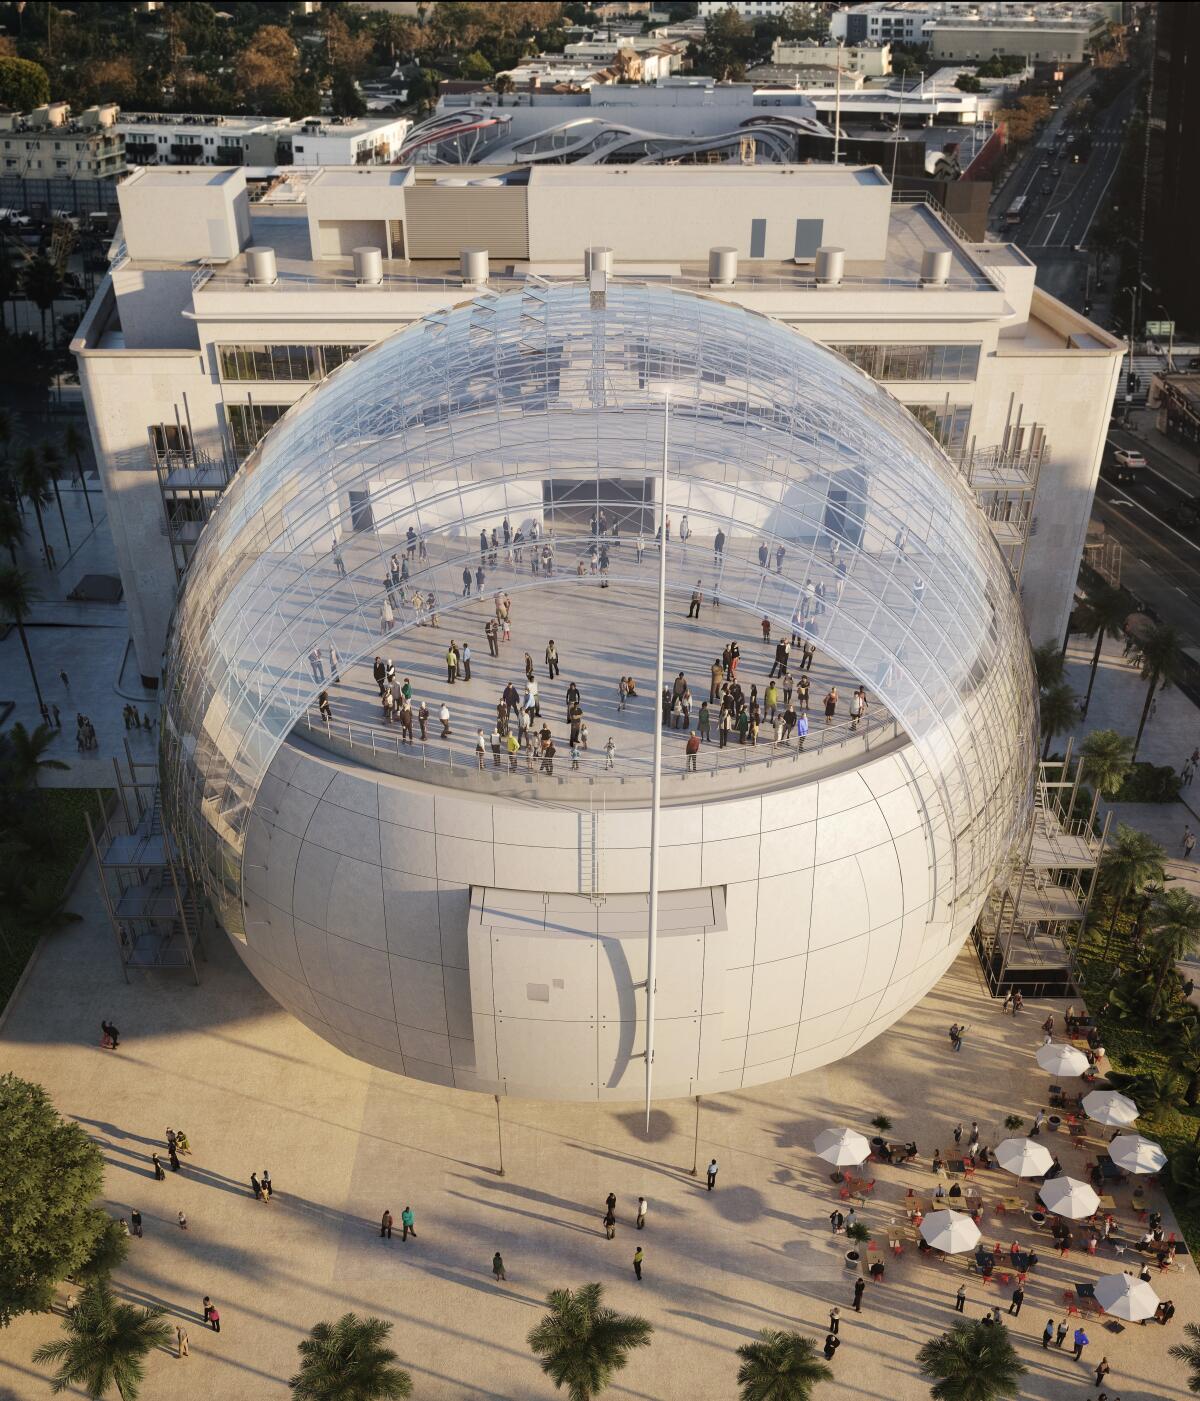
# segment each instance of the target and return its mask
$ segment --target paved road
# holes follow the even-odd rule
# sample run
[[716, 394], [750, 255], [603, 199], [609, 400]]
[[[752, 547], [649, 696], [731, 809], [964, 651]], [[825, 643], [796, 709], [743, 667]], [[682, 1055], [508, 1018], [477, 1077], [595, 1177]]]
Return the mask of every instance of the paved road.
[[1200, 649], [1200, 520], [1195, 523], [1188, 508], [1193, 497], [1200, 494], [1200, 473], [1189, 472], [1132, 434], [1111, 429], [1104, 461], [1111, 462], [1112, 445], [1132, 447], [1144, 453], [1150, 469], [1144, 482], [1116, 484], [1100, 477], [1093, 508], [1093, 519], [1103, 522], [1108, 533], [1122, 544], [1121, 583], [1152, 606], [1161, 618], [1180, 629], [1191, 646]]
[[[992, 230], [1016, 242], [1038, 267], [1037, 280], [1039, 287], [1080, 311], [1089, 300], [1096, 315], [1102, 312], [1095, 288], [1089, 285], [1087, 252], [1078, 252], [1103, 210], [1120, 158], [1125, 128], [1136, 98], [1133, 83], [1099, 117], [1093, 129], [1093, 149], [1087, 161], [1072, 165], [1065, 151], [1058, 151], [1070, 102], [1086, 93], [1086, 84], [1064, 95], [1062, 106], [998, 192], [993, 205]], [[1029, 209], [1023, 222], [1013, 230], [1003, 228], [1004, 213], [1021, 193], [1027, 196]], [[1050, 194], [1040, 193], [1049, 184]]]

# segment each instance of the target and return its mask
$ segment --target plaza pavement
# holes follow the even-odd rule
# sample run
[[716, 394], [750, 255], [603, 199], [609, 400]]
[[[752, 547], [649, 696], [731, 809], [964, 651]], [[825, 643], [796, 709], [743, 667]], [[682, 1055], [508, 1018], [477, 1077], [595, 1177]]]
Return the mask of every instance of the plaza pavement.
[[[107, 1161], [106, 1204], [117, 1215], [139, 1207], [146, 1227], [114, 1281], [122, 1298], [161, 1305], [190, 1332], [191, 1357], [151, 1356], [143, 1397], [237, 1401], [286, 1396], [298, 1342], [314, 1323], [352, 1309], [394, 1321], [393, 1343], [423, 1398], [547, 1398], [555, 1394], [524, 1346], [548, 1288], [601, 1280], [613, 1305], [647, 1315], [656, 1335], [611, 1388], [613, 1398], [734, 1398], [737, 1346], [764, 1326], [796, 1327], [820, 1340], [832, 1305], [842, 1308], [842, 1346], [821, 1399], [928, 1396], [914, 1363], [920, 1344], [954, 1321], [953, 1294], [966, 1281], [969, 1318], [1009, 1298], [958, 1263], [923, 1264], [911, 1242], [880, 1285], [868, 1285], [862, 1316], [851, 1313], [852, 1278], [826, 1219], [839, 1197], [809, 1145], [821, 1126], [848, 1123], [871, 1134], [870, 1117], [887, 1112], [894, 1138], [916, 1138], [925, 1166], [876, 1168], [877, 1188], [859, 1214], [884, 1239], [910, 1188], [932, 1190], [931, 1149], [950, 1145], [954, 1122], [979, 1118], [984, 1142], [997, 1143], [1006, 1113], [1034, 1114], [1047, 1081], [1032, 1059], [1048, 1004], [1032, 1004], [1015, 1020], [985, 995], [969, 951], [917, 1008], [864, 1050], [811, 1076], [702, 1100], [696, 1154], [701, 1176], [691, 1178], [695, 1109], [691, 1100], [655, 1106], [648, 1140], [637, 1107], [502, 1102], [504, 1177], [499, 1176], [493, 1099], [399, 1078], [348, 1059], [269, 1002], [219, 933], [210, 935], [200, 988], [178, 974], [137, 975], [125, 985], [90, 874], [71, 901], [86, 919], [46, 941], [0, 1032], [0, 1065], [47, 1085], [59, 1108], [93, 1134]], [[1008, 1322], [1029, 1372], [1020, 1395], [1045, 1401], [1088, 1394], [1093, 1365], [1106, 1354], [1112, 1367], [1108, 1393], [1125, 1401], [1164, 1401], [1186, 1395], [1185, 1371], [1165, 1351], [1200, 1310], [1194, 1265], [1154, 1280], [1179, 1310], [1170, 1328], [1127, 1326], [1117, 1335], [1090, 1318], [1083, 1362], [1039, 1345], [1045, 1319], [1063, 1317], [1062, 1289], [1122, 1266], [1111, 1253], [1060, 1260], [1043, 1234], [1022, 1315]], [[49, 1395], [31, 1351], [58, 1331], [57, 1316], [24, 1316], [0, 1336], [0, 1399]], [[182, 1173], [156, 1184], [147, 1164], [168, 1126], [185, 1128], [194, 1150]], [[1015, 1179], [985, 1173], [986, 1241], [1035, 1240], [1027, 1221], [992, 1215], [991, 1204]], [[412, 1205], [419, 1238], [380, 1240], [378, 1217]], [[248, 1175], [267, 1167], [277, 1188], [270, 1206], [255, 1201]], [[608, 1190], [619, 1197], [617, 1237], [607, 1242], [599, 1224]], [[123, 1033], [118, 1053], [99, 1049], [99, 1019], [113, 1018]], [[204, 1329], [198, 1308], [208, 1292], [223, 1314], [220, 1336]], [[953, 1019], [968, 1024], [962, 1054], [950, 1054], [945, 1029]], [[1065, 1138], [1046, 1140], [1078, 1176], [1080, 1155]], [[716, 1192], [705, 1192], [702, 1169], [714, 1154], [721, 1165]], [[636, 1284], [629, 1262], [638, 1243], [646, 1249], [645, 1281]], [[631, 1228], [638, 1193], [651, 1203], [645, 1232]], [[508, 1283], [493, 1282], [489, 1262], [498, 1248], [506, 1260]], [[1120, 1222], [1132, 1230], [1128, 1186], [1117, 1191]]]

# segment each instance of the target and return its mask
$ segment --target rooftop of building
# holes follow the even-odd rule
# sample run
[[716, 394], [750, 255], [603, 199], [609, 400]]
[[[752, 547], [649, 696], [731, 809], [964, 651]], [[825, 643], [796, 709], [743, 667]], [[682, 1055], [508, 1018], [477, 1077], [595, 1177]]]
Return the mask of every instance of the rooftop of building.
[[285, 116], [184, 113], [122, 112], [117, 117], [118, 124], [124, 127], [150, 126], [191, 127], [222, 130], [232, 134], [248, 134], [260, 131], [282, 131], [299, 132], [311, 129], [318, 134], [343, 135], [363, 134], [394, 123], [398, 118], [393, 114], [370, 114], [360, 117], [327, 117], [316, 115], [293, 119]]

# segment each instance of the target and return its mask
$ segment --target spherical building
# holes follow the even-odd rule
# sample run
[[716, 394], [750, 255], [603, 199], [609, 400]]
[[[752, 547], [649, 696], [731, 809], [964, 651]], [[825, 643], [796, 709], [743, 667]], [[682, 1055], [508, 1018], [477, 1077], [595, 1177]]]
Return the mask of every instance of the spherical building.
[[[1028, 646], [1011, 577], [964, 480], [906, 409], [837, 355], [746, 309], [659, 285], [529, 284], [430, 316], [348, 362], [289, 411], [236, 478], [204, 532], [180, 596], [168, 650], [164, 745], [167, 808], [182, 845], [247, 966], [279, 1002], [346, 1053], [400, 1073], [464, 1088], [542, 1098], [641, 1098], [644, 1076], [652, 748], [664, 726], [653, 1092], [662, 1097], [737, 1088], [813, 1069], [869, 1041], [924, 995], [952, 961], [1031, 810], [1037, 706]], [[666, 536], [665, 697], [655, 692], [659, 550]]]

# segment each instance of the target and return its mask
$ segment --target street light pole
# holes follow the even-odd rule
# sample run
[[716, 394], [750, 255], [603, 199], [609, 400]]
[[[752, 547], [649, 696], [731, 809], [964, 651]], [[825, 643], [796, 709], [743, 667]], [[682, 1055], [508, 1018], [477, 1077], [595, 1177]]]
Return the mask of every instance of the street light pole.
[[494, 1097], [496, 1109], [496, 1119], [499, 1159], [498, 1176], [504, 1177], [505, 1173], [503, 1158], [503, 1147], [501, 1125], [500, 1097], [497, 1093]]
[[654, 732], [651, 809], [648, 934], [646, 988], [645, 1103], [647, 1135], [650, 1127], [655, 1021], [655, 992], [658, 924], [662, 732], [661, 698], [665, 684], [665, 631], [666, 563], [668, 539], [667, 498], [669, 433], [669, 391], [664, 394], [663, 443], [660, 483], [660, 506], [658, 607], [656, 653], [656, 671], [657, 685], [654, 697], [656, 720]]
[[700, 1119], [700, 1097], [698, 1094], [695, 1098], [695, 1117], [693, 1162], [690, 1173], [694, 1178], [697, 1174], [698, 1168], [698, 1134]]

